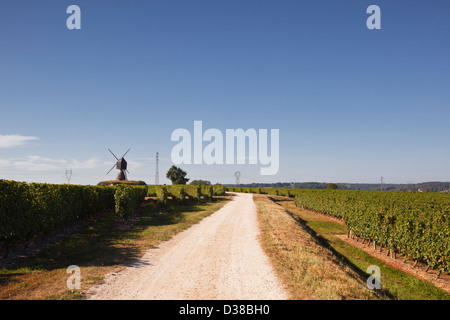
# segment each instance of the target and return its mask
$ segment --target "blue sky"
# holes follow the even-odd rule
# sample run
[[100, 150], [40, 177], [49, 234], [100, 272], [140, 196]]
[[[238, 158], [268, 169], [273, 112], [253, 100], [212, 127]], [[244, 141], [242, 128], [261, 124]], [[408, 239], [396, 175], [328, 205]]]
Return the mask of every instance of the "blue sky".
[[[2, 3], [0, 13], [0, 179], [65, 183], [64, 170], [73, 169], [72, 183], [91, 184], [114, 177], [114, 173], [105, 174], [115, 162], [107, 148], [119, 155], [132, 148], [127, 157], [131, 179], [154, 183], [156, 151], [160, 154], [160, 182], [168, 183], [164, 174], [171, 165], [170, 152], [176, 143], [170, 140], [171, 133], [178, 128], [193, 130], [193, 120], [202, 120], [204, 129], [280, 129], [280, 170], [276, 176], [260, 176], [259, 165], [181, 165], [191, 179], [206, 179], [213, 182], [234, 183], [234, 171], [241, 171], [241, 183], [308, 181], [378, 183], [382, 175], [386, 183], [450, 181], [450, 3], [446, 1], [327, 0], [317, 1], [234, 0], [62, 1], [16, 1]], [[366, 8], [373, 3], [381, 8], [381, 30], [368, 30]], [[81, 30], [67, 30], [67, 6], [75, 4], [81, 8]]]

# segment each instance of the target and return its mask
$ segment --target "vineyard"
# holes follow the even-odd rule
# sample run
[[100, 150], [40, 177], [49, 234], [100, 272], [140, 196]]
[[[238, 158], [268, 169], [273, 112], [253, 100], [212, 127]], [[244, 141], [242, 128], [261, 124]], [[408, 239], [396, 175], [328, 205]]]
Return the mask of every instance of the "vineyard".
[[349, 236], [357, 236], [369, 245], [385, 247], [391, 255], [400, 254], [409, 259], [424, 263], [430, 268], [443, 272], [450, 272], [450, 194], [442, 193], [396, 192], [333, 190], [317, 190], [278, 188], [250, 188], [228, 187], [227, 191], [238, 192], [244, 192], [284, 196], [293, 198], [296, 205], [301, 208], [327, 214], [344, 220], [347, 227]]
[[362, 191], [340, 190], [318, 190], [306, 189], [225, 187], [221, 185], [196, 185], [132, 186], [128, 185], [100, 186], [58, 185], [0, 180], [0, 245], [12, 244], [29, 240], [93, 216], [104, 211], [113, 211], [125, 220], [136, 211], [146, 197], [152, 198], [160, 210], [165, 210], [174, 203], [181, 204], [188, 202], [197, 203], [211, 201], [214, 196], [224, 195], [226, 191], [274, 195], [294, 198], [294, 203], [301, 208], [333, 216], [345, 221], [349, 236], [357, 236], [369, 245], [384, 247], [393, 255], [399, 254], [406, 258], [422, 263], [439, 272], [450, 272], [450, 194], [438, 193]]
[[83, 219], [91, 217], [101, 212], [109, 210], [114, 212], [125, 220], [141, 205], [146, 197], [156, 197], [156, 204], [161, 210], [165, 210], [169, 204], [169, 200], [173, 199], [179, 204], [188, 201], [193, 201], [197, 203], [201, 201], [211, 201], [213, 196], [224, 195], [225, 187], [220, 185], [210, 186], [171, 185], [167, 186], [134, 186], [126, 185], [102, 186], [61, 185], [40, 183], [29, 183], [4, 180], [0, 180], [0, 246], [7, 245], [29, 240], [41, 235], [47, 234], [55, 230], [72, 224]]

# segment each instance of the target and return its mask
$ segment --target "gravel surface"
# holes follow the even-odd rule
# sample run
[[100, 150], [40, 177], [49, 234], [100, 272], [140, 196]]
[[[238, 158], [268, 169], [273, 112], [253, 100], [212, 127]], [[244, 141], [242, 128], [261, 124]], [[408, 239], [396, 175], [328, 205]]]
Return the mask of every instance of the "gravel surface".
[[90, 299], [112, 300], [127, 299], [163, 299], [172, 300], [189, 299], [240, 300], [247, 299], [264, 300], [287, 299], [287, 295], [274, 273], [269, 261], [262, 249], [258, 240], [259, 230], [256, 211], [251, 194], [237, 194], [234, 199], [212, 215], [205, 218], [199, 223], [180, 233], [168, 241], [161, 243], [158, 249], [150, 249], [139, 261], [117, 273], [109, 275], [103, 284], [87, 293]]

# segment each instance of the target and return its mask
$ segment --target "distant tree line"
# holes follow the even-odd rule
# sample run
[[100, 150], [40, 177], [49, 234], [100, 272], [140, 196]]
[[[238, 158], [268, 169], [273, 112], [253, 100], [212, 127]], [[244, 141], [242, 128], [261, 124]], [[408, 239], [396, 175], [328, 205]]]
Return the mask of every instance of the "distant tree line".
[[190, 185], [211, 185], [211, 182], [206, 180], [202, 180], [201, 179], [197, 180], [194, 180], [190, 182]]
[[[290, 183], [286, 182], [279, 182], [277, 183], [262, 183], [240, 184], [239, 187], [263, 188], [267, 188], [271, 187], [276, 188], [286, 188], [309, 189], [319, 189], [336, 188], [342, 190], [361, 190], [374, 191], [378, 190], [389, 191], [410, 191], [433, 192], [450, 192], [450, 182], [426, 182], [414, 184], [382, 184], [346, 183], [335, 183], [313, 182]], [[226, 186], [235, 187], [238, 185], [233, 184], [229, 184]]]

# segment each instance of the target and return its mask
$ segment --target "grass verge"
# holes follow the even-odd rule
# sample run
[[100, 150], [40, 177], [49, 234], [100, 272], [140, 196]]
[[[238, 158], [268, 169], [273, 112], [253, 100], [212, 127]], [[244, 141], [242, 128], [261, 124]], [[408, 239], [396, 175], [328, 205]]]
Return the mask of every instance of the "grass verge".
[[364, 300], [385, 298], [382, 293], [369, 290], [366, 286], [365, 279], [335, 256], [331, 251], [325, 248], [280, 206], [271, 201], [268, 196], [260, 195], [254, 195], [254, 199], [258, 212], [258, 218], [261, 229], [261, 237], [263, 249], [269, 257], [278, 276], [289, 294], [289, 298], [295, 300], [338, 300], [347, 299]]
[[[84, 299], [90, 287], [100, 284], [107, 273], [116, 272], [126, 265], [140, 258], [146, 250], [156, 247], [160, 242], [165, 241], [218, 210], [230, 200], [230, 196], [216, 197], [214, 202], [209, 203], [177, 205], [173, 200], [169, 209], [164, 212], [158, 210], [154, 200], [148, 199], [144, 202], [139, 211], [131, 220], [125, 223], [113, 213], [109, 214], [74, 234], [66, 237], [61, 241], [37, 254], [14, 266], [0, 270], [0, 300], [12, 299], [17, 300], [31, 299], [36, 300], [65, 300]], [[66, 282], [71, 275], [66, 273], [67, 266], [76, 265], [81, 269], [81, 290], [68, 290]]]

